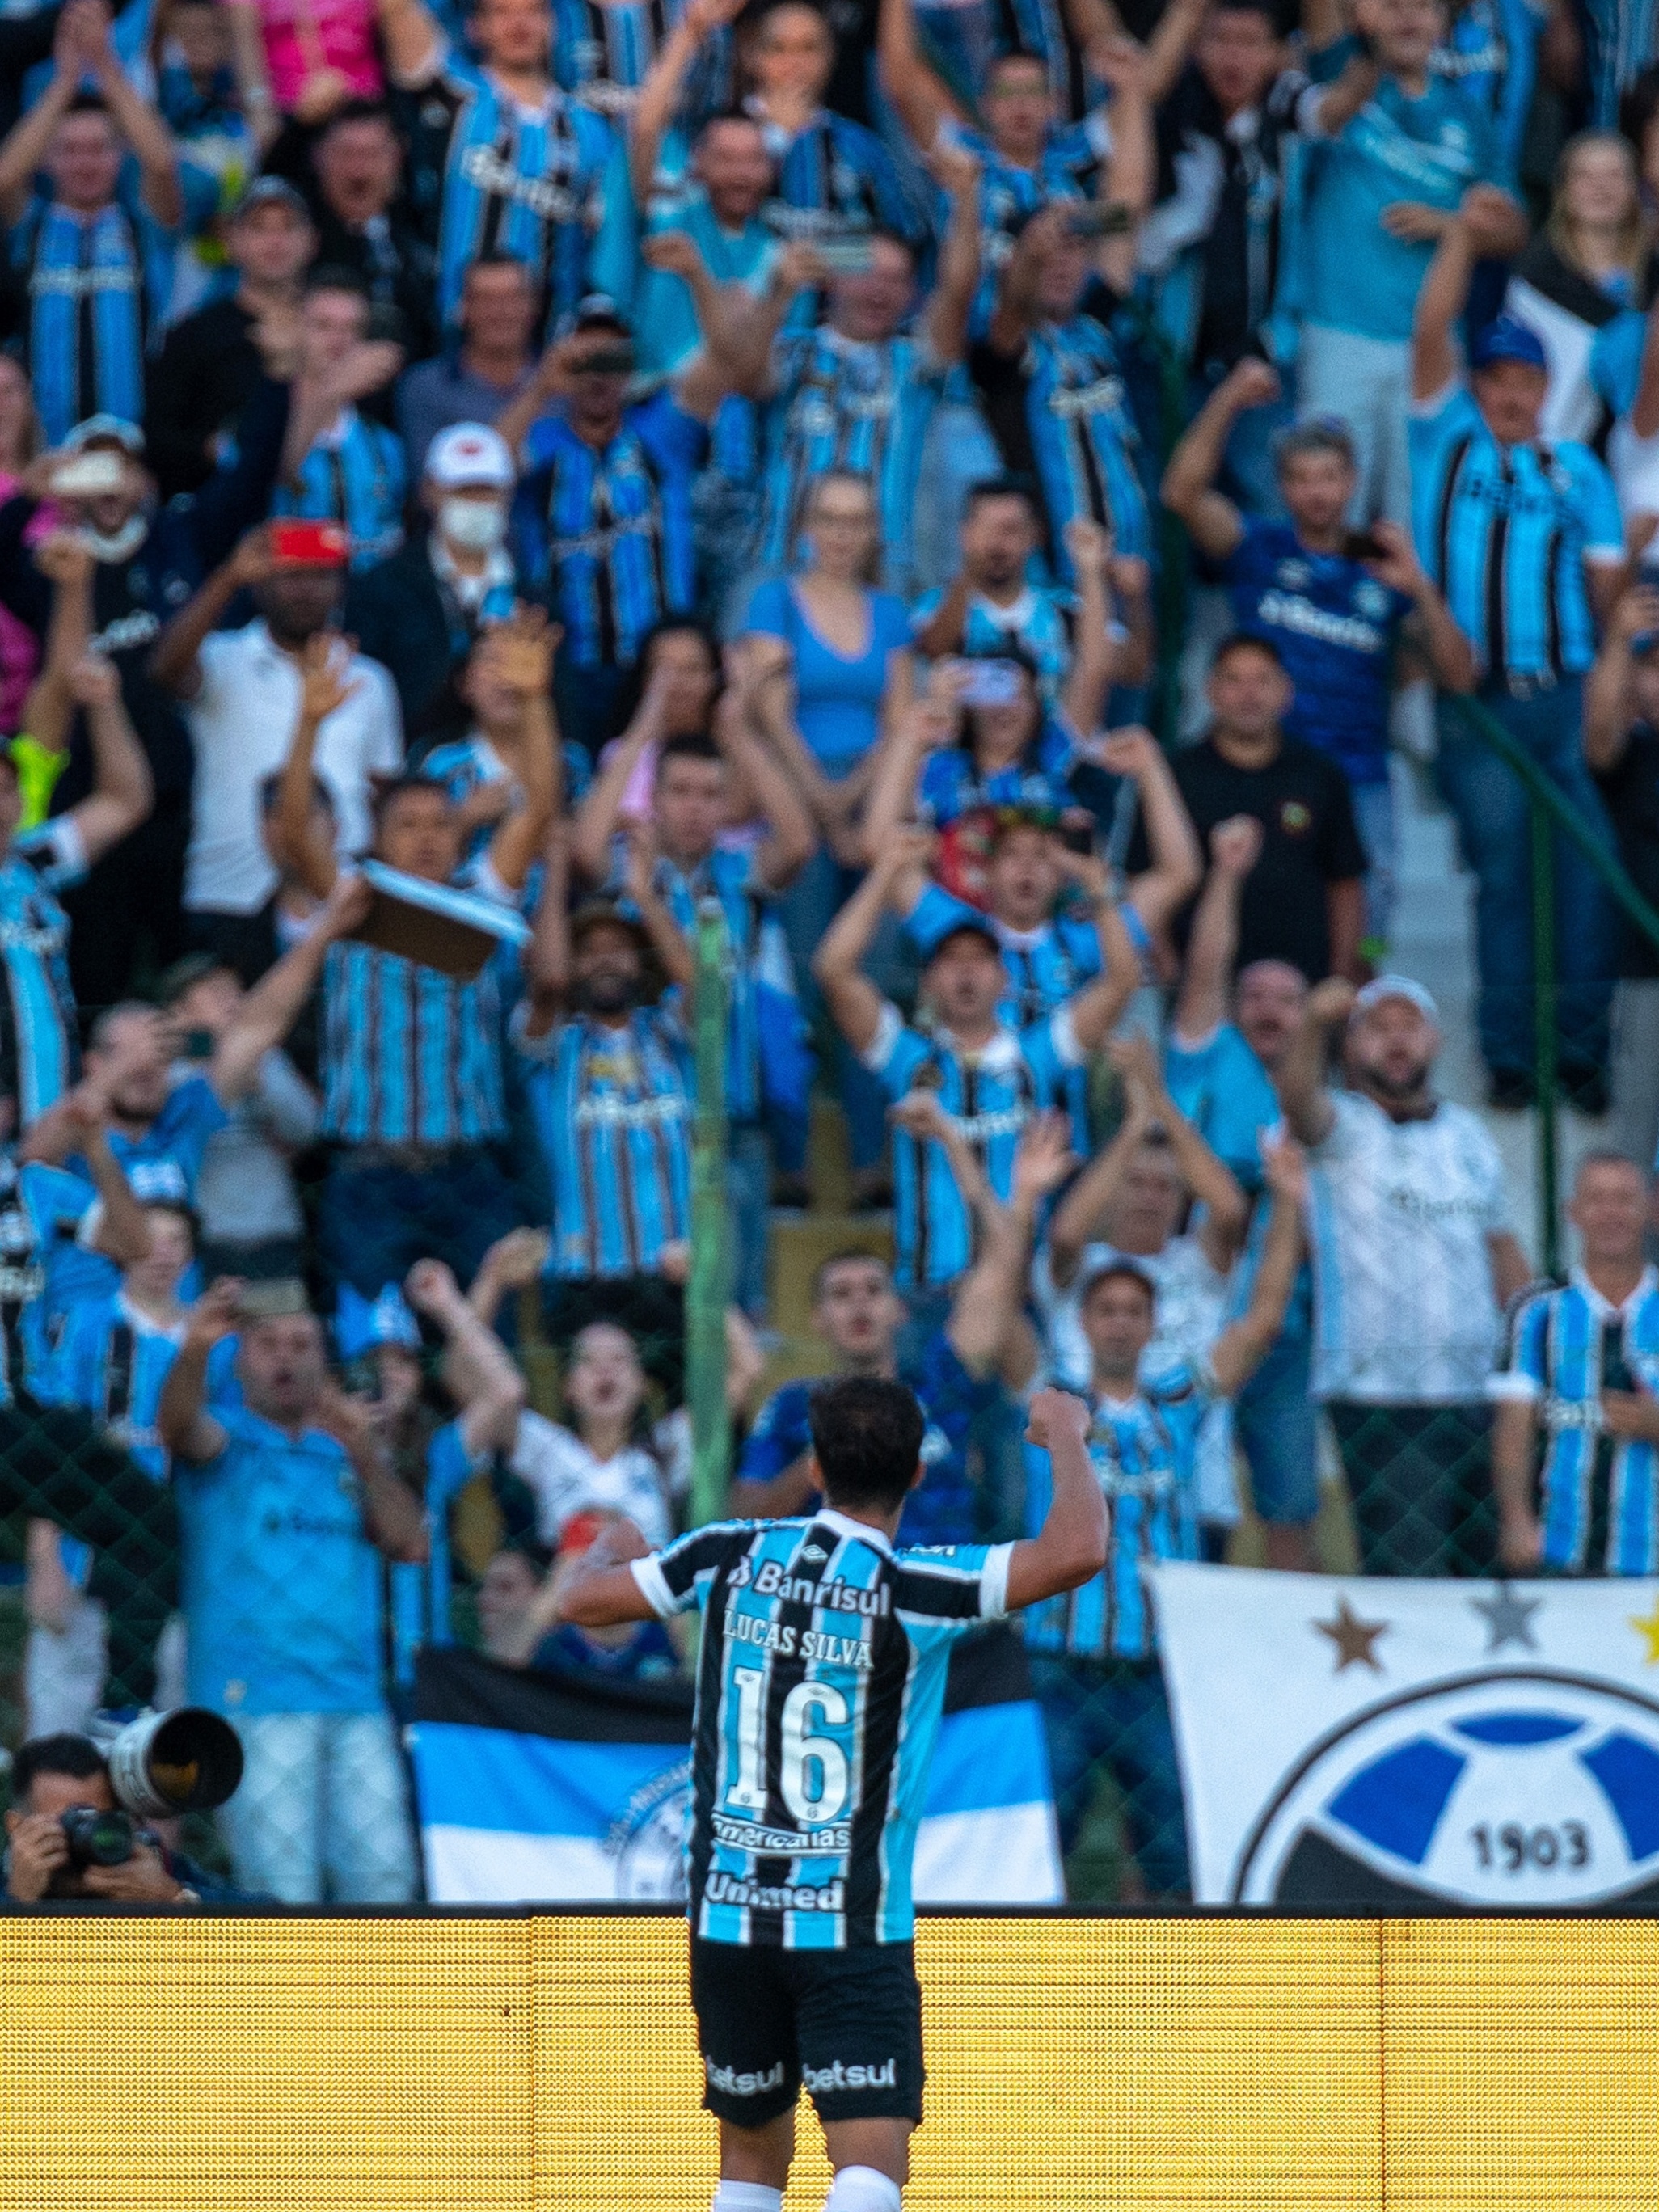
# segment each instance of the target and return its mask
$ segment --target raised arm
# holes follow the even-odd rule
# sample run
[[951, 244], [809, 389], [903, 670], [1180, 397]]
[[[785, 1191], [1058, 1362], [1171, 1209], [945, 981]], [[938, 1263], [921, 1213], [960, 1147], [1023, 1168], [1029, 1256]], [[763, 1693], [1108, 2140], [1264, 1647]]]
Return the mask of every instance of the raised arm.
[[526, 1381], [504, 1345], [462, 1294], [450, 1269], [438, 1261], [424, 1260], [414, 1266], [405, 1280], [405, 1293], [413, 1310], [432, 1320], [443, 1333], [446, 1346], [441, 1378], [460, 1408], [461, 1440], [469, 1457], [512, 1450], [526, 1396]]
[[598, 775], [577, 813], [572, 835], [570, 856], [577, 871], [592, 883], [603, 883], [611, 872], [611, 842], [620, 824], [623, 801], [646, 750], [663, 737], [667, 679], [659, 672], [653, 672], [627, 730], [607, 750]]
[[1584, 688], [1583, 743], [1586, 758], [1593, 772], [1611, 773], [1624, 757], [1635, 714], [1632, 687], [1633, 639], [1640, 634], [1659, 632], [1659, 589], [1646, 585], [1626, 592], [1618, 602]]
[[927, 754], [951, 739], [957, 726], [958, 711], [943, 698], [941, 673], [935, 670], [928, 695], [918, 699], [881, 741], [865, 809], [864, 837], [866, 860], [872, 865], [894, 838], [914, 823], [918, 802], [918, 790]]
[[1450, 220], [1436, 249], [1418, 296], [1412, 338], [1413, 398], [1420, 404], [1437, 397], [1457, 380], [1462, 355], [1456, 337], [1478, 255], [1469, 224], [1461, 214]]
[[981, 173], [978, 160], [961, 144], [937, 146], [927, 157], [926, 166], [947, 196], [948, 223], [939, 252], [933, 296], [926, 312], [925, 327], [930, 348], [938, 362], [953, 364], [961, 358], [965, 344], [969, 321], [981, 274], [981, 232], [980, 206]]
[[1012, 1612], [1082, 1584], [1103, 1570], [1108, 1553], [1109, 1523], [1107, 1503], [1085, 1444], [1091, 1416], [1084, 1400], [1057, 1389], [1043, 1389], [1033, 1397], [1029, 1412], [1026, 1441], [1048, 1451], [1054, 1480], [1048, 1509], [1038, 1536], [1015, 1544], [1010, 1562], [1006, 1604]]
[[[1006, 1206], [994, 1203], [985, 1216], [980, 1254], [958, 1289], [946, 1328], [946, 1335], [963, 1365], [974, 1376], [988, 1375], [996, 1364], [1022, 1313], [1032, 1242], [1042, 1206], [1073, 1167], [1069, 1116], [1061, 1111], [1034, 1116], [1023, 1129], [1016, 1153], [1010, 1197]], [[951, 1135], [965, 1146], [959, 1129], [951, 1122]]]
[[320, 981], [331, 945], [350, 935], [366, 918], [374, 896], [368, 882], [356, 874], [340, 874], [304, 937], [268, 970], [241, 1001], [216, 1044], [209, 1073], [210, 1084], [222, 1103], [228, 1106], [252, 1089], [264, 1055], [285, 1040]]
[[510, 619], [489, 631], [483, 648], [493, 656], [497, 675], [523, 701], [525, 727], [516, 762], [523, 802], [501, 817], [489, 848], [492, 872], [507, 889], [515, 892], [523, 889], [533, 862], [545, 844], [549, 825], [559, 807], [562, 781], [562, 757], [550, 690], [552, 663], [562, 632], [539, 607], [520, 606]]
[[87, 60], [99, 90], [139, 166], [144, 204], [156, 222], [170, 230], [182, 224], [185, 210], [178, 170], [178, 150], [171, 133], [157, 108], [142, 96], [122, 67], [109, 41], [109, 17], [100, 4], [97, 12], [98, 31], [88, 36]]
[[1122, 1014], [1140, 982], [1140, 959], [1126, 927], [1117, 902], [1103, 891], [1096, 908], [1095, 919], [1103, 964], [1103, 973], [1065, 1002], [1073, 1036], [1085, 1055], [1100, 1048]]
[[1200, 551], [1213, 562], [1226, 559], [1243, 538], [1244, 522], [1238, 507], [1214, 487], [1232, 429], [1241, 414], [1276, 401], [1282, 389], [1278, 374], [1267, 362], [1246, 356], [1233, 368], [1201, 408], [1171, 453], [1160, 488], [1161, 503], [1181, 521]]
[[200, 649], [208, 636], [218, 628], [232, 601], [241, 590], [264, 580], [275, 571], [268, 527], [262, 525], [242, 539], [228, 559], [212, 572], [195, 594], [164, 629], [150, 657], [149, 672], [155, 684], [185, 702], [198, 696], [201, 686]]
[[70, 702], [82, 709], [93, 759], [94, 788], [70, 811], [89, 868], [148, 819], [154, 802], [153, 780], [147, 758], [138, 741], [123, 700], [118, 672], [103, 657], [87, 652], [68, 671], [67, 685]]
[[398, 1475], [371, 1409], [331, 1382], [326, 1386], [317, 1414], [318, 1425], [333, 1436], [345, 1451], [360, 1487], [362, 1509], [367, 1535], [385, 1557], [395, 1563], [423, 1564], [428, 1557], [429, 1540], [422, 1503]]
[[741, 641], [725, 648], [729, 682], [714, 713], [714, 739], [728, 765], [753, 795], [769, 827], [756, 859], [764, 884], [772, 890], [783, 890], [813, 856], [818, 842], [813, 821], [795, 784], [775, 758], [769, 746], [757, 741], [750, 720], [759, 713], [757, 695], [757, 666]]
[[[1356, 50], [1334, 81], [1313, 91], [1305, 110], [1305, 126], [1310, 135], [1328, 140], [1335, 139], [1372, 97], [1382, 80], [1382, 71], [1374, 56]], [[1341, 34], [1340, 9], [1337, 0], [1313, 0], [1334, 19], [1323, 36], [1304, 20], [1310, 51], [1316, 52], [1334, 43]]]
[[1313, 1148], [1323, 1142], [1334, 1126], [1334, 1115], [1326, 1084], [1332, 1036], [1344, 1032], [1358, 995], [1352, 983], [1334, 975], [1315, 987], [1305, 1002], [1300, 1026], [1272, 1079], [1291, 1133], [1304, 1145]]
[[1081, 737], [1089, 738], [1101, 726], [1114, 675], [1116, 656], [1110, 634], [1112, 611], [1109, 581], [1113, 549], [1109, 533], [1091, 519], [1079, 516], [1066, 523], [1062, 535], [1073, 571], [1077, 600], [1073, 654], [1061, 696], [1061, 706], [1074, 731]]
[[62, 1100], [60, 1128], [68, 1135], [69, 1149], [82, 1156], [101, 1206], [93, 1243], [94, 1249], [124, 1267], [144, 1260], [150, 1249], [150, 1222], [108, 1143], [107, 1102], [85, 1081]]
[[933, 70], [923, 59], [918, 43], [911, 0], [880, 0], [878, 20], [877, 55], [880, 82], [918, 153], [926, 155], [936, 146], [940, 125], [949, 121], [965, 124], [970, 120]]
[[314, 896], [328, 898], [340, 873], [331, 830], [314, 818], [313, 792], [315, 747], [321, 723], [357, 690], [362, 679], [348, 678], [347, 648], [336, 633], [323, 631], [309, 639], [301, 651], [301, 691], [297, 719], [283, 772], [270, 832], [271, 845], [283, 864], [295, 870]]
[[647, 822], [630, 822], [625, 830], [626, 862], [625, 879], [629, 897], [636, 908], [657, 959], [670, 983], [690, 992], [696, 988], [696, 955], [661, 896], [658, 884], [658, 845], [654, 825]]
[[692, 0], [664, 39], [639, 90], [628, 121], [629, 171], [635, 200], [641, 212], [647, 208], [662, 142], [679, 106], [687, 76], [703, 46], [738, 14], [744, 0]]
[[1111, 148], [1097, 186], [1099, 201], [1125, 210], [1131, 219], [1128, 228], [1101, 238], [1095, 259], [1103, 281], [1121, 295], [1127, 295], [1135, 284], [1138, 229], [1152, 202], [1158, 169], [1146, 51], [1127, 35], [1102, 41], [1091, 51], [1092, 64], [1113, 94], [1110, 108]]
[[35, 568], [53, 586], [43, 663], [25, 701], [20, 728], [46, 751], [63, 752], [69, 744], [77, 702], [70, 683], [70, 672], [87, 652], [93, 629], [92, 585], [95, 565], [91, 551], [75, 532], [56, 530], [34, 547], [32, 558]]
[[1101, 766], [1134, 781], [1152, 865], [1134, 877], [1128, 887], [1127, 899], [1152, 935], [1164, 929], [1193, 895], [1202, 881], [1203, 864], [1196, 833], [1165, 755], [1149, 732], [1138, 727], [1110, 733], [1094, 756]]
[[167, 1371], [158, 1405], [157, 1430], [161, 1443], [173, 1459], [199, 1465], [216, 1458], [225, 1447], [228, 1434], [222, 1425], [206, 1411], [206, 1376], [209, 1358], [216, 1346], [238, 1328], [242, 1284], [234, 1278], [217, 1278], [190, 1310], [179, 1352]]
[[915, 865], [919, 853], [932, 848], [926, 833], [894, 833], [823, 938], [812, 960], [812, 969], [839, 1029], [854, 1051], [863, 1054], [875, 1041], [887, 1000], [860, 969], [894, 883], [904, 870]]
[[376, 15], [392, 76], [401, 87], [414, 88], [427, 81], [435, 69], [443, 39], [435, 19], [422, 0], [376, 0]]
[[1207, 0], [1170, 0], [1146, 42], [1145, 64], [1146, 99], [1155, 106], [1164, 101], [1188, 63], [1205, 15]]
[[1176, 1044], [1193, 1048], [1207, 1042], [1225, 1018], [1231, 991], [1239, 933], [1239, 915], [1243, 882], [1261, 857], [1263, 833], [1260, 822], [1252, 816], [1240, 814], [1217, 824], [1210, 833], [1212, 866], [1193, 915], [1184, 972], [1171, 1031]]
[[1244, 1316], [1222, 1332], [1211, 1350], [1210, 1366], [1218, 1387], [1224, 1396], [1237, 1393], [1261, 1364], [1279, 1334], [1301, 1261], [1303, 1249], [1302, 1212], [1306, 1201], [1306, 1164], [1294, 1139], [1283, 1136], [1262, 1143], [1264, 1177], [1273, 1198], [1267, 1236], [1250, 1301]]
[[17, 223], [26, 210], [53, 134], [76, 94], [86, 62], [88, 34], [97, 13], [85, 0], [70, 0], [58, 18], [53, 45], [53, 73], [42, 96], [0, 143], [0, 221], [9, 226]]
[[1145, 1035], [1115, 1040], [1106, 1048], [1112, 1063], [1142, 1102], [1145, 1115], [1163, 1131], [1191, 1198], [1204, 1208], [1205, 1217], [1198, 1235], [1206, 1254], [1217, 1273], [1224, 1273], [1242, 1244], [1249, 1222], [1250, 1201], [1240, 1184], [1169, 1095], [1158, 1056]]
[[526, 1040], [540, 1039], [553, 1025], [570, 990], [572, 951], [568, 923], [569, 841], [568, 825], [557, 820], [550, 828], [544, 857], [543, 887], [533, 920], [531, 945], [526, 967], [529, 996], [523, 1018]]
[[1072, 1184], [1054, 1212], [1048, 1226], [1047, 1249], [1050, 1279], [1056, 1289], [1064, 1291], [1074, 1282], [1085, 1249], [1097, 1238], [1109, 1207], [1120, 1189], [1131, 1163], [1153, 1127], [1149, 1093], [1144, 1088], [1128, 1087], [1124, 1116], [1109, 1142], [1093, 1157]]

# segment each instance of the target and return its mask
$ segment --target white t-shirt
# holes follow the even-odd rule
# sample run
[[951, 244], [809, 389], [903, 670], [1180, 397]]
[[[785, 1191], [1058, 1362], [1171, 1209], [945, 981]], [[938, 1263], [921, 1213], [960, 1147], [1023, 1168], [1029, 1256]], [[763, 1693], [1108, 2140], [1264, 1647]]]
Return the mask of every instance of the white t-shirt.
[[[1155, 1332], [1139, 1364], [1143, 1383], [1183, 1364], [1198, 1373], [1207, 1372], [1209, 1354], [1227, 1319], [1228, 1278], [1214, 1269], [1197, 1236], [1172, 1237], [1155, 1256], [1125, 1253], [1105, 1243], [1086, 1246], [1070, 1289], [1061, 1292], [1054, 1285], [1046, 1245], [1038, 1254], [1031, 1272], [1031, 1285], [1042, 1316], [1049, 1368], [1054, 1382], [1070, 1390], [1088, 1390], [1093, 1360], [1079, 1318], [1080, 1289], [1104, 1264], [1121, 1259], [1150, 1276], [1156, 1288]], [[1241, 1517], [1232, 1468], [1233, 1424], [1231, 1401], [1218, 1400], [1206, 1411], [1199, 1431], [1194, 1469], [1200, 1517], [1207, 1523], [1231, 1526]]]
[[[275, 892], [278, 878], [262, 842], [258, 787], [285, 763], [292, 744], [301, 692], [298, 664], [274, 644], [262, 619], [237, 631], [211, 633], [200, 648], [201, 690], [186, 708], [195, 752], [191, 837], [186, 860], [185, 908], [194, 911], [256, 913]], [[313, 766], [333, 799], [341, 857], [362, 853], [370, 842], [369, 793], [371, 775], [396, 773], [403, 762], [403, 735], [397, 693], [386, 669], [374, 660], [355, 655], [349, 675], [357, 689], [319, 728]]]
[[1481, 1399], [1498, 1347], [1500, 1324], [1487, 1238], [1507, 1228], [1500, 1156], [1483, 1124], [1470, 1109], [1442, 1102], [1429, 1119], [1395, 1123], [1368, 1097], [1346, 1092], [1332, 1097], [1336, 1119], [1330, 1134], [1310, 1155], [1310, 1234], [1315, 1279], [1315, 1336], [1312, 1385], [1315, 1398], [1406, 1404], [1465, 1403]]
[[658, 1425], [654, 1436], [656, 1453], [632, 1445], [609, 1461], [600, 1462], [575, 1433], [531, 1410], [521, 1413], [509, 1467], [535, 1494], [538, 1506], [538, 1534], [544, 1544], [555, 1545], [565, 1523], [580, 1512], [596, 1510], [623, 1514], [633, 1522], [654, 1551], [672, 1536], [671, 1501], [689, 1488], [690, 1471], [690, 1431], [689, 1418], [683, 1408]]

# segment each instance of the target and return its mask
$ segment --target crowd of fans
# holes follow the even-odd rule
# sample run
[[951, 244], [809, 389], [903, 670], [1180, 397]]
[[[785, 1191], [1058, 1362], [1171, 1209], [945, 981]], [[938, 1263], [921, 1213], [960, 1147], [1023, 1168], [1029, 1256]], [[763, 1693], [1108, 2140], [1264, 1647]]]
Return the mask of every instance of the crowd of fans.
[[[1108, 1766], [1146, 1888], [1183, 1890], [1181, 1804], [1143, 1569], [1157, 1558], [1226, 1558], [1248, 1507], [1277, 1568], [1313, 1568], [1322, 1466], [1345, 1477], [1365, 1571], [1655, 1571], [1659, 1294], [1644, 1245], [1659, 1107], [1659, 946], [1622, 920], [1584, 846], [1611, 851], [1659, 903], [1658, 86], [1644, 11], [1594, 0], [139, 0], [0, 15], [0, 1506], [26, 1534], [27, 1724], [9, 1887], [24, 1899], [63, 1879], [50, 1808], [102, 1771], [72, 1740], [94, 1712], [188, 1698], [234, 1722], [247, 1777], [222, 1820], [236, 1882], [283, 1898], [404, 1899], [419, 1885], [396, 1722], [422, 1643], [468, 1640], [505, 1664], [649, 1680], [683, 1664], [659, 1628], [585, 1632], [561, 1619], [561, 1576], [611, 1516], [662, 1540], [688, 1510], [684, 1337], [700, 915], [724, 918], [733, 1510], [791, 1514], [812, 1500], [803, 1379], [781, 1382], [767, 1303], [780, 1212], [824, 1200], [812, 1091], [845, 1115], [855, 1224], [811, 1286], [823, 1363], [909, 1378], [928, 1418], [907, 1540], [975, 1540], [1042, 1514], [1047, 1467], [1019, 1444], [1018, 1398], [1045, 1376], [1086, 1392], [1115, 1531], [1107, 1572], [1024, 1626], [1068, 1846]], [[1577, 811], [1553, 853], [1559, 1085], [1609, 1130], [1573, 1195], [1583, 1267], [1532, 1291], [1486, 1123], [1433, 1093], [1437, 1007], [1390, 968], [1401, 751], [1444, 794], [1478, 887], [1479, 1043], [1497, 1109], [1534, 1100], [1531, 817], [1492, 722]], [[153, 1853], [94, 1893], [173, 1894]]]

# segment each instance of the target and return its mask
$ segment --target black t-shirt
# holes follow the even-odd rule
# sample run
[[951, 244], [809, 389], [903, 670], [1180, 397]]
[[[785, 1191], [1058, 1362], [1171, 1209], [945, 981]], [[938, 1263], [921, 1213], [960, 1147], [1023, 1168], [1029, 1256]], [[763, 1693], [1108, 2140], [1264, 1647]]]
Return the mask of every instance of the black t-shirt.
[[147, 380], [146, 441], [163, 499], [198, 490], [214, 471], [206, 443], [217, 433], [233, 428], [264, 375], [263, 360], [252, 335], [255, 319], [233, 298], [213, 301], [175, 325], [167, 336], [155, 371]]
[[1368, 862], [1355, 825], [1348, 781], [1339, 766], [1304, 744], [1285, 738], [1275, 759], [1263, 769], [1245, 769], [1226, 762], [1208, 738], [1174, 756], [1173, 773], [1205, 851], [1213, 827], [1237, 814], [1252, 814], [1264, 827], [1262, 854], [1245, 880], [1242, 895], [1237, 967], [1267, 957], [1288, 962], [1316, 982], [1331, 972], [1327, 891], [1332, 884], [1363, 877]]
[[[1659, 732], [1644, 721], [1637, 721], [1629, 731], [1625, 753], [1616, 767], [1595, 778], [1613, 823], [1623, 866], [1639, 891], [1654, 906], [1659, 908]], [[1619, 973], [1626, 978], [1659, 978], [1659, 952], [1628, 918], [1622, 918], [1624, 929]]]

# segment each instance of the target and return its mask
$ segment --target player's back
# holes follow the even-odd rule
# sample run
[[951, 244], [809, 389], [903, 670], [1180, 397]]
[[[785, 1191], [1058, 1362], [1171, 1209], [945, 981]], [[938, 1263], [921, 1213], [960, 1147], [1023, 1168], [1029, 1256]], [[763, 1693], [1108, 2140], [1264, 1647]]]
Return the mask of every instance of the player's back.
[[818, 1950], [908, 1941], [913, 1929], [910, 1869], [929, 1761], [939, 1727], [950, 1643], [981, 1620], [1002, 1617], [1011, 1547], [963, 1547], [895, 1553], [881, 1531], [827, 1507], [808, 1519], [721, 1523], [696, 1531], [635, 1571], [662, 1613], [700, 1605], [705, 1624], [698, 1669], [689, 1883], [693, 1930], [713, 1942]]

